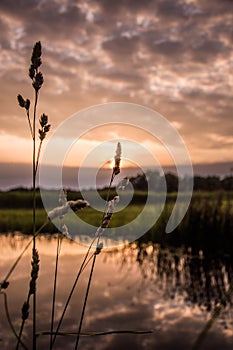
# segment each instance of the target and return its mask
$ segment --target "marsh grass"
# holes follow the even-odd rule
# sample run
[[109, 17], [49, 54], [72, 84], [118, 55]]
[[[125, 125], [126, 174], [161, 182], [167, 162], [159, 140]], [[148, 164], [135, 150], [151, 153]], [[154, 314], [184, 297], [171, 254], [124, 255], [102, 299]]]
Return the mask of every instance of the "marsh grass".
[[56, 297], [57, 283], [58, 265], [59, 258], [61, 247], [63, 235], [58, 234], [57, 241], [56, 258], [54, 276], [53, 290], [52, 303], [51, 320], [50, 333], [51, 331], [50, 338], [50, 349], [52, 349], [53, 339], [54, 322], [55, 308]]
[[[104, 232], [104, 230], [108, 227], [114, 211], [115, 207], [119, 200], [119, 196], [115, 196], [112, 200], [109, 200], [110, 192], [113, 180], [120, 172], [121, 150], [121, 146], [119, 142], [118, 142], [116, 150], [115, 159], [115, 164], [112, 173], [107, 192], [107, 196], [105, 202], [105, 207], [100, 221], [100, 225], [97, 229], [94, 237], [88, 248], [81, 265], [78, 271], [74, 282], [66, 302], [59, 322], [56, 330], [53, 337], [50, 335], [50, 350], [53, 348], [54, 344], [66, 312], [68, 306], [70, 301], [79, 279], [82, 273], [87, 266], [90, 261], [92, 260], [88, 281], [79, 323], [78, 330], [76, 335], [75, 350], [78, 350], [79, 341], [81, 334], [82, 326], [83, 322], [90, 289], [95, 265], [97, 256], [100, 254], [103, 247], [103, 243], [101, 241], [101, 237]], [[95, 249], [89, 258], [89, 254], [96, 241]], [[56, 261], [55, 276], [57, 273], [58, 253], [56, 257]], [[51, 334], [53, 333], [53, 327], [51, 327]], [[52, 313], [54, 316], [54, 307]]]
[[[162, 213], [159, 219], [156, 223], [142, 239], [146, 241], [151, 241], [159, 243], [163, 245], [178, 246], [192, 246], [194, 251], [201, 249], [207, 252], [214, 254], [221, 251], [228, 254], [232, 254], [231, 247], [233, 243], [233, 223], [232, 219], [233, 215], [233, 192], [227, 192], [225, 193], [218, 192], [214, 193], [194, 193], [190, 206], [183, 220], [173, 233], [169, 235], [165, 234], [165, 228], [175, 202], [176, 197], [172, 194], [168, 195], [167, 200]], [[9, 232], [20, 231], [26, 234], [31, 232], [32, 226], [31, 211], [28, 209], [0, 209], [0, 218], [1, 232]], [[87, 206], [85, 210], [76, 213], [84, 223], [81, 221], [78, 228], [73, 216], [69, 212], [66, 219], [70, 224], [69, 230], [72, 237], [83, 232], [86, 222], [97, 227], [102, 218], [102, 212]], [[127, 207], [121, 211], [115, 212], [110, 223], [110, 227], [117, 227], [130, 222], [141, 212], [143, 206], [136, 198], [136, 204], [130, 203], [130, 207]], [[46, 218], [46, 212], [42, 209], [37, 209], [36, 215], [37, 229], [41, 226]], [[56, 233], [57, 229], [51, 222], [41, 231], [45, 233]], [[70, 198], [75, 198], [75, 191], [67, 195]], [[24, 202], [26, 196], [31, 194], [27, 193], [22, 196]], [[121, 210], [121, 200], [117, 208]], [[140, 197], [145, 197], [143, 192]], [[122, 192], [121, 197], [124, 197]]]
[[[39, 254], [36, 247], [36, 239], [41, 230], [51, 221], [55, 219], [60, 220], [60, 227], [64, 234], [57, 234], [57, 245], [53, 288], [51, 318], [50, 337], [50, 349], [54, 348], [53, 347], [66, 311], [75, 288], [81, 275], [84, 270], [92, 260], [92, 262], [80, 319], [76, 336], [75, 350], [77, 349], [82, 328], [88, 296], [90, 289], [96, 258], [101, 252], [103, 245], [101, 241], [101, 237], [105, 229], [109, 226], [118, 198], [109, 199], [113, 180], [120, 172], [121, 150], [121, 145], [119, 141], [116, 148], [115, 163], [113, 168], [105, 202], [106, 204], [95, 235], [78, 270], [74, 283], [69, 294], [61, 317], [55, 332], [54, 331], [54, 319], [55, 311], [59, 256], [62, 244], [62, 238], [69, 235], [68, 229], [63, 219], [70, 209], [76, 212], [89, 204], [83, 200], [68, 200], [65, 193], [59, 196], [58, 201], [60, 205], [56, 208], [51, 208], [47, 215], [42, 208], [39, 212], [36, 206], [37, 202], [40, 198], [36, 189], [36, 181], [42, 144], [50, 128], [47, 115], [43, 113], [39, 120], [40, 127], [38, 131], [39, 135], [39, 146], [36, 140], [37, 108], [39, 93], [44, 81], [42, 73], [38, 70], [41, 65], [41, 57], [42, 51], [40, 41], [34, 45], [31, 58], [31, 65], [29, 69], [29, 77], [31, 78], [34, 91], [34, 105], [31, 118], [30, 111], [30, 99], [25, 99], [20, 95], [17, 96], [18, 102], [21, 108], [25, 109], [32, 141], [32, 201], [30, 205], [27, 201], [27, 194], [23, 197], [16, 192], [12, 194], [15, 204], [17, 197], [23, 199], [25, 206], [32, 205], [32, 215], [28, 216], [28, 212], [22, 209], [18, 210], [16, 215], [15, 209], [9, 211], [5, 206], [2, 212], [2, 217], [8, 230], [12, 229], [10, 222], [6, 218], [12, 217], [15, 225], [14, 229], [21, 229], [21, 231], [32, 232], [32, 238], [23, 250], [12, 266], [0, 285], [1, 291], [5, 299], [5, 310], [8, 317], [9, 324], [17, 339], [16, 350], [21, 346], [26, 347], [21, 339], [26, 321], [29, 317], [30, 309], [30, 300], [33, 296], [32, 321], [32, 349], [36, 350], [37, 346], [36, 318], [37, 310], [36, 300], [37, 280], [39, 275], [40, 263]], [[7, 296], [5, 290], [9, 284], [9, 278], [20, 261], [24, 254], [32, 243], [32, 248], [31, 271], [27, 296], [23, 304], [21, 311], [21, 325], [18, 334], [15, 330], [10, 319], [7, 302]], [[40, 221], [45, 223], [40, 225]], [[42, 226], [37, 230], [37, 226]], [[93, 252], [90, 251], [94, 248]]]
[[[1, 232], [7, 232], [12, 233], [17, 231], [27, 235], [31, 235], [33, 225], [33, 221], [30, 209], [1, 209], [0, 212], [1, 228]], [[42, 209], [37, 209], [36, 214], [36, 232], [47, 218], [46, 210]], [[56, 227], [49, 221], [43, 231], [41, 232], [56, 233], [57, 231]]]
[[[50, 339], [50, 350], [54, 347], [57, 336], [75, 336], [75, 350], [78, 350], [80, 336], [97, 336], [111, 334], [125, 333], [140, 334], [151, 333], [150, 330], [137, 331], [130, 330], [88, 333], [82, 331], [83, 323], [96, 261], [103, 248], [102, 237], [106, 228], [121, 226], [134, 220], [141, 211], [142, 207], [146, 200], [147, 192], [135, 192], [130, 209], [126, 208], [119, 213], [114, 213], [118, 198], [109, 199], [116, 195], [115, 189], [111, 189], [114, 178], [120, 173], [121, 147], [120, 142], [117, 145], [114, 164], [108, 188], [100, 192], [105, 201], [105, 208], [101, 211], [90, 208], [77, 214], [83, 221], [97, 227], [96, 234], [93, 238], [79, 267], [71, 289], [68, 295], [60, 318], [55, 328], [54, 323], [58, 274], [59, 272], [59, 257], [62, 246], [62, 239], [69, 234], [63, 215], [67, 215], [68, 220], [73, 227], [74, 233], [77, 228], [65, 208], [68, 202], [72, 208], [71, 199], [67, 202], [65, 197], [58, 208], [52, 209], [48, 215], [51, 218], [57, 215], [57, 219], [60, 224], [63, 234], [57, 234], [57, 241], [51, 310], [50, 330], [45, 332], [37, 332], [36, 325], [36, 316], [37, 312], [36, 297], [37, 280], [39, 275], [40, 260], [36, 245], [36, 239], [39, 233], [45, 229], [51, 232], [58, 232], [51, 222], [42, 206], [41, 198], [36, 188], [36, 178], [38, 170], [42, 145], [45, 138], [50, 129], [47, 116], [43, 113], [38, 120], [37, 113], [37, 107], [40, 90], [43, 84], [43, 76], [39, 69], [41, 65], [41, 45], [38, 41], [33, 48], [29, 73], [34, 91], [34, 103], [32, 117], [30, 113], [30, 100], [18, 95], [19, 106], [25, 109], [33, 144], [32, 159], [32, 192], [10, 192], [12, 209], [6, 209], [9, 203], [9, 199], [5, 194], [1, 194], [3, 201], [1, 205], [1, 223], [3, 231], [12, 231], [19, 230], [27, 234], [32, 233], [32, 239], [25, 247], [0, 284], [2, 294], [4, 298], [6, 315], [10, 326], [17, 340], [16, 350], [21, 346], [25, 349], [28, 349], [22, 339], [25, 322], [29, 317], [31, 296], [33, 297], [32, 320], [32, 326], [33, 350], [37, 349], [37, 337], [41, 335], [48, 335]], [[156, 224], [142, 239], [177, 245], [183, 243], [196, 249], [202, 248], [204, 252], [209, 251], [213, 254], [218, 247], [223, 252], [233, 246], [232, 213], [232, 200], [220, 193], [217, 198], [212, 194], [207, 196], [203, 194], [202, 203], [195, 197], [182, 223], [173, 236], [164, 236], [165, 227], [175, 202], [176, 194], [169, 194], [165, 207], [160, 219]], [[18, 333], [11, 322], [7, 300], [7, 294], [4, 290], [8, 287], [10, 277], [25, 252], [32, 243], [32, 249], [31, 268], [29, 282], [28, 293], [21, 309], [21, 325]], [[77, 332], [60, 332], [60, 328], [64, 319], [68, 307], [83, 271], [91, 264], [86, 290], [81, 312], [81, 316], [77, 326]], [[197, 349], [215, 320], [219, 315], [224, 306], [224, 300], [215, 312], [198, 339], [194, 348]], [[38, 143], [36, 137], [36, 124], [39, 120], [40, 127], [38, 133]], [[224, 235], [224, 245], [221, 244], [221, 235]], [[231, 287], [228, 293], [233, 293]], [[70, 193], [70, 198], [75, 194]], [[32, 212], [27, 209], [32, 207]]]
[[32, 81], [32, 86], [34, 90], [34, 101], [32, 109], [32, 113], [30, 113], [30, 107], [31, 103], [29, 99], [24, 99], [20, 93], [17, 97], [19, 105], [21, 108], [25, 109], [32, 141], [32, 194], [33, 192], [32, 201], [32, 232], [33, 238], [31, 279], [27, 298], [22, 307], [22, 320], [16, 349], [18, 349], [25, 322], [29, 315], [30, 301], [30, 297], [33, 296], [33, 308], [32, 312], [33, 322], [33, 350], [36, 350], [37, 345], [36, 342], [36, 281], [38, 277], [39, 267], [39, 255], [36, 248], [36, 180], [40, 156], [42, 144], [51, 126], [48, 122], [48, 116], [43, 113], [39, 119], [40, 128], [38, 130], [39, 146], [37, 146], [37, 125], [38, 119], [37, 112], [37, 108], [40, 90], [44, 82], [43, 75], [39, 69], [42, 63], [41, 57], [42, 55], [42, 48], [40, 42], [36, 42], [33, 48], [31, 58], [31, 62], [28, 75]]

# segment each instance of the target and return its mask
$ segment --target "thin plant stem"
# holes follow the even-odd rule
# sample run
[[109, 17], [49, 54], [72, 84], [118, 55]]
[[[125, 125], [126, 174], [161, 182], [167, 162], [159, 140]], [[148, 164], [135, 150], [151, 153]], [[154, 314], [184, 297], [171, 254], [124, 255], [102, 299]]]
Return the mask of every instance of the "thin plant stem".
[[[17, 336], [18, 342], [17, 340], [16, 350], [20, 349], [19, 348], [20, 342], [21, 344], [21, 339], [24, 327], [24, 326], [26, 319], [23, 319], [21, 325], [18, 337]], [[30, 294], [28, 293], [27, 299], [26, 303], [29, 304]]]
[[97, 237], [95, 237], [92, 241], [86, 253], [81, 265], [77, 274], [74, 282], [70, 292], [69, 294], [65, 305], [60, 319], [53, 337], [52, 346], [52, 348], [54, 344], [58, 333], [62, 323], [64, 317], [68, 306], [74, 291], [77, 284], [80, 276], [86, 266], [87, 266], [86, 261], [88, 257], [90, 251]]
[[30, 132], [33, 139], [33, 131], [30, 118], [29, 109], [27, 109], [27, 112], [26, 110], [29, 125]]
[[[88, 297], [90, 287], [93, 273], [97, 254], [97, 248], [99, 244], [100, 237], [100, 233], [97, 234], [99, 235], [95, 237], [92, 242], [88, 249], [81, 266], [80, 267], [79, 271], [70, 293], [67, 300], [62, 316], [60, 320], [56, 331], [54, 337], [52, 346], [53, 346], [58, 332], [65, 313], [72, 295], [78, 280], [83, 270], [84, 264], [86, 268], [85, 262], [88, 256], [91, 248], [93, 244], [97, 237], [96, 251], [95, 251], [90, 273], [84, 301], [79, 327], [76, 340], [75, 350], [77, 349], [79, 341], [80, 334], [84, 317], [86, 305]], [[109, 196], [111, 186], [116, 173], [116, 166], [119, 167], [120, 161], [120, 154], [117, 154], [118, 158], [117, 163], [116, 162], [116, 156], [115, 159], [115, 166], [113, 169], [109, 185], [108, 190], [105, 206], [101, 225], [101, 228], [104, 221], [105, 215], [107, 212], [107, 207]]]
[[[94, 332], [84, 332], [80, 333], [80, 336], [83, 337], [102, 336], [104, 335], [121, 334], [150, 334], [154, 332], [153, 330], [110, 330], [112, 331]], [[56, 335], [63, 336], [77, 336], [77, 333], [75, 332], [58, 332], [58, 334]], [[46, 336], [51, 334], [52, 333], [47, 331], [44, 331], [37, 333], [37, 337], [42, 336]]]
[[36, 122], [36, 111], [38, 99], [38, 93], [39, 92], [35, 91], [35, 101], [34, 105], [33, 122], [33, 162], [32, 166], [33, 176], [33, 238], [34, 236], [33, 243], [33, 248], [36, 248], [35, 235], [36, 229], [36, 221], [35, 217], [36, 209], [36, 169], [36, 140], [35, 136]]
[[111, 178], [109, 184], [106, 198], [105, 202], [105, 206], [102, 219], [103, 220], [106, 213], [107, 207], [108, 202], [110, 194], [110, 190], [112, 185], [112, 183], [115, 177], [114, 172], [112, 172]]
[[31, 265], [32, 266], [31, 273], [31, 279], [29, 285], [29, 289], [26, 302], [24, 302], [22, 309], [22, 320], [16, 349], [18, 349], [20, 341], [22, 335], [25, 322], [29, 315], [29, 311], [30, 303], [29, 305], [30, 297], [32, 294], [34, 295], [36, 287], [36, 281], [38, 277], [39, 267], [39, 256], [37, 250], [35, 250], [37, 249], [33, 250]]
[[[75, 349], [76, 350], [77, 350], [79, 342], [80, 336], [81, 331], [85, 313], [86, 306], [90, 288], [95, 264], [96, 260], [97, 254], [94, 254], [94, 258], [93, 259], [89, 277], [88, 283], [85, 296], [84, 302], [81, 315], [78, 331], [76, 340]], [[110, 190], [113, 180], [115, 176], [114, 170], [113, 170], [108, 188], [107, 196], [105, 204], [105, 207], [103, 215], [102, 222], [102, 224], [107, 211], [107, 206], [109, 199]], [[100, 235], [98, 235], [98, 237], [96, 246], [97, 248], [99, 243], [100, 237]]]
[[94, 255], [94, 252], [89, 258], [83, 267], [82, 272], [84, 270], [92, 259]]
[[26, 350], [28, 350], [28, 348], [26, 346], [18, 336], [12, 323], [8, 307], [7, 295], [6, 293], [1, 291], [0, 294], [3, 295], [4, 299], [4, 304], [5, 312], [7, 319], [9, 325], [13, 333], [17, 339], [20, 343], [22, 347]]
[[[36, 125], [36, 113], [38, 98], [38, 92], [39, 91], [35, 90], [35, 100], [34, 104], [33, 123], [33, 165], [32, 163], [33, 171], [33, 252], [36, 248], [36, 234], [35, 236], [36, 230], [36, 169], [36, 139], [35, 135]], [[36, 350], [36, 289], [35, 287], [35, 291], [33, 294], [33, 350]]]
[[[36, 179], [42, 142], [50, 128], [51, 125], [48, 124], [48, 118], [44, 113], [41, 117], [40, 121], [41, 129], [39, 129], [39, 134], [41, 142], [37, 152], [36, 137], [36, 127], [37, 107], [39, 95], [39, 91], [43, 83], [43, 77], [42, 73], [38, 71], [38, 68], [41, 64], [41, 44], [39, 40], [34, 46], [31, 59], [31, 65], [29, 69], [29, 76], [32, 80], [32, 85], [34, 89], [34, 99], [33, 116], [31, 121], [29, 110], [30, 106], [30, 99], [25, 101], [21, 95], [17, 96], [20, 107], [25, 108], [26, 110], [30, 131], [32, 138], [32, 196], [32, 217], [33, 225], [32, 236], [33, 234], [32, 243], [32, 265], [31, 278], [27, 301], [23, 304], [22, 311], [22, 322], [19, 334], [19, 339], [17, 345], [18, 350], [20, 340], [23, 330], [25, 321], [28, 317], [29, 313], [29, 303], [30, 297], [33, 293], [32, 327], [33, 333], [33, 350], [36, 350], [37, 345], [36, 342], [36, 302], [37, 294], [36, 281], [38, 277], [39, 267], [39, 255], [36, 248]], [[6, 283], [2, 286], [5, 287]]]
[[56, 261], [55, 265], [54, 280], [53, 292], [52, 305], [51, 321], [51, 325], [50, 332], [51, 330], [50, 341], [50, 350], [52, 349], [53, 332], [54, 322], [55, 303], [56, 297], [56, 290], [57, 280], [58, 262], [61, 245], [61, 239], [60, 235], [58, 235], [57, 240]]
[[[53, 332], [54, 320], [55, 307], [56, 291], [57, 272], [58, 268], [58, 260], [61, 243], [59, 245], [59, 241], [58, 239], [57, 246], [56, 260], [55, 271], [54, 284], [53, 293], [52, 310], [51, 323], [50, 340], [50, 350], [52, 349], [53, 345], [53, 335], [57, 333], [55, 332]], [[83, 267], [82, 270], [83, 271], [87, 266], [91, 260], [93, 258], [94, 254], [92, 254], [87, 261]], [[75, 285], [74, 288], [76, 285], [75, 283]], [[73, 294], [73, 291], [72, 292]], [[62, 318], [63, 320], [63, 317]]]
[[[33, 238], [32, 238], [25, 247], [16, 260], [5, 277], [3, 280], [3, 281], [7, 281], [11, 275], [21, 259], [33, 241]], [[44, 227], [48, 224], [49, 220], [47, 219], [41, 226], [37, 231], [35, 234], [36, 237]]]
[[37, 173], [39, 162], [40, 155], [42, 146], [42, 142], [43, 142], [41, 139], [38, 149], [37, 156], [35, 168], [35, 173]]
[[[79, 342], [80, 336], [80, 334], [84, 317], [85, 311], [86, 306], [89, 293], [92, 277], [94, 269], [95, 261], [96, 261], [96, 257], [97, 255], [95, 254], [93, 259], [90, 273], [87, 287], [85, 297], [83, 306], [82, 311], [77, 335], [75, 347], [75, 350], [77, 350]], [[99, 239], [98, 240], [99, 242]]]

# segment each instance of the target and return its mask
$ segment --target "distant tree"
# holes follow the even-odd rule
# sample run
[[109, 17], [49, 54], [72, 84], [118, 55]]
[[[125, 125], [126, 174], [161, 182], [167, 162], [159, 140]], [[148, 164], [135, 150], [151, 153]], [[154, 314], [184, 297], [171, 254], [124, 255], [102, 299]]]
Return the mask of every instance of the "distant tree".
[[233, 191], [233, 176], [228, 176], [224, 178], [221, 181], [221, 186], [224, 190], [229, 191]]
[[[227, 176], [221, 179], [217, 176], [209, 176], [205, 177], [199, 176], [194, 176], [193, 182], [195, 183], [193, 187], [194, 191], [219, 191], [217, 190], [233, 191], [233, 176]], [[135, 177], [130, 178], [130, 180], [136, 190], [141, 190], [146, 191], [148, 188], [148, 183], [150, 184], [150, 188], [158, 192], [163, 188], [164, 175], [161, 175], [157, 172], [153, 171], [149, 171], [145, 174], [139, 174]], [[167, 188], [167, 192], [177, 192], [178, 188], [178, 182], [179, 184], [178, 178], [175, 174], [167, 173], [165, 177]], [[185, 189], [187, 184], [190, 180], [189, 176], [180, 179], [181, 188]]]
[[194, 176], [194, 190], [209, 191], [221, 190], [221, 182], [219, 177], [215, 176], [202, 177], [198, 176]]
[[130, 181], [134, 187], [135, 190], [141, 190], [146, 191], [148, 188], [147, 182], [145, 174], [137, 174], [137, 176], [136, 177], [132, 177], [131, 176]]
[[150, 189], [158, 192], [162, 191], [164, 188], [164, 181], [163, 177], [158, 173], [160, 172], [154, 171], [148, 171], [146, 174], [146, 178], [150, 186]]
[[197, 190], [202, 191], [206, 190], [206, 181], [204, 177], [198, 176], [194, 176], [194, 191]]
[[221, 182], [219, 177], [215, 176], [208, 176], [206, 179], [206, 183], [207, 191], [211, 191], [220, 190], [221, 188]]
[[167, 173], [166, 175], [165, 173], [165, 177], [167, 186], [167, 192], [177, 192], [178, 190], [178, 177], [175, 175], [171, 173]]

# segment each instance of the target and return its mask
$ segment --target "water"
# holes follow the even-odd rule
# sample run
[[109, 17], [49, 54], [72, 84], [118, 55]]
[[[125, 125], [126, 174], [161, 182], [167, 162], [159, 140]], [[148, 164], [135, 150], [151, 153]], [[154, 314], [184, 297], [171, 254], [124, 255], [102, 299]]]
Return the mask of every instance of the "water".
[[[200, 349], [233, 349], [233, 311], [231, 305], [233, 298], [228, 296], [228, 291], [233, 281], [233, 263], [229, 256], [218, 258], [205, 258], [201, 252], [193, 257], [191, 250], [175, 249], [162, 249], [156, 244], [136, 244], [130, 247], [101, 253], [97, 258], [82, 331], [87, 332], [124, 331], [154, 331], [149, 334], [113, 334], [98, 336], [82, 336], [80, 342], [80, 349], [112, 350], [117, 349], [191, 349], [216, 307], [226, 300], [222, 312], [204, 338]], [[37, 319], [38, 349], [49, 349], [49, 336], [41, 333], [50, 329], [51, 306], [56, 247], [56, 240], [42, 237], [37, 240], [40, 257], [40, 269], [37, 290]], [[63, 241], [59, 259], [55, 320], [55, 327], [63, 310], [64, 304], [74, 281], [86, 249], [77, 244]], [[18, 333], [20, 327], [21, 308], [27, 294], [30, 277], [30, 258], [31, 253], [30, 248], [25, 254], [9, 279], [11, 285], [6, 289], [9, 312], [12, 322]], [[88, 265], [79, 282], [70, 303], [60, 332], [77, 332], [84, 294], [89, 274], [90, 265]], [[2, 280], [28, 240], [19, 235], [1, 235], [0, 240], [0, 279]], [[0, 294], [0, 349], [15, 349], [16, 340], [8, 324], [5, 312], [3, 295]], [[54, 349], [74, 349], [75, 336], [57, 336]], [[23, 341], [31, 350], [31, 317], [26, 323]]]

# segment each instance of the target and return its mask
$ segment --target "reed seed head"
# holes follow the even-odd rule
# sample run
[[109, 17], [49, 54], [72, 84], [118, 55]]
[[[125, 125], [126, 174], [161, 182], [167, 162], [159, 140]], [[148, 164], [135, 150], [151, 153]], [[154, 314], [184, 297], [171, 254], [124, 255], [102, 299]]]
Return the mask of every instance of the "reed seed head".
[[38, 92], [41, 87], [42, 86], [44, 81], [43, 76], [41, 72], [37, 72], [35, 76], [32, 84], [35, 90]]
[[39, 264], [40, 260], [39, 259], [39, 255], [37, 249], [33, 249], [32, 259], [31, 264], [32, 268], [31, 273], [31, 277], [29, 293], [30, 295], [35, 293], [36, 287], [36, 281], [38, 277], [39, 268]]
[[28, 110], [29, 110], [30, 106], [30, 100], [28, 99], [26, 99], [25, 104], [25, 109]]
[[7, 289], [7, 288], [9, 285], [9, 281], [4, 280], [4, 281], [0, 283], [0, 289]]
[[118, 175], [120, 173], [120, 169], [121, 153], [121, 146], [120, 142], [118, 142], [116, 150], [115, 158], [114, 158], [115, 160], [115, 164], [113, 168], [113, 175]]
[[26, 320], [28, 318], [29, 314], [29, 304], [28, 302], [24, 302], [23, 306], [22, 307], [22, 311], [21, 309], [22, 313], [22, 320]]
[[64, 236], [68, 238], [70, 238], [70, 234], [69, 233], [68, 228], [64, 223], [61, 228], [61, 231]]
[[31, 64], [30, 68], [29, 69], [29, 76], [32, 80], [34, 78], [35, 74], [35, 69], [33, 65]]
[[42, 64], [41, 57], [42, 53], [42, 49], [40, 41], [36, 42], [36, 43], [33, 48], [31, 59], [31, 68], [32, 66], [34, 70], [37, 70], [40, 65]]
[[18, 94], [17, 97], [18, 102], [20, 107], [25, 108], [25, 101], [23, 97], [21, 96], [23, 95]]
[[40, 122], [41, 127], [45, 127], [43, 126], [47, 125], [48, 121], [48, 116], [47, 115], [43, 113], [40, 118], [39, 122]]
[[69, 204], [72, 210], [75, 212], [89, 206], [90, 205], [88, 201], [84, 200], [77, 200], [75, 201], [68, 201]]
[[23, 100], [25, 99], [21, 96], [23, 95], [18, 94], [17, 97], [18, 102], [20, 107], [24, 108], [28, 111], [30, 107], [30, 101], [29, 99]]
[[76, 212], [77, 211], [90, 205], [86, 200], [77, 200], [75, 201], [69, 201], [67, 202], [63, 205], [59, 207], [54, 208], [53, 210], [49, 211], [48, 216], [49, 219], [52, 220], [58, 217], [60, 217], [64, 215], [71, 209]]
[[100, 254], [100, 253], [103, 248], [103, 242], [99, 242], [97, 246], [94, 254], [96, 255]]
[[66, 204], [67, 200], [67, 191], [62, 189], [60, 192], [58, 202], [60, 202], [58, 203], [62, 205]]
[[38, 130], [39, 134], [39, 138], [42, 142], [45, 139], [46, 135], [49, 131], [51, 127], [50, 123], [49, 125], [48, 122], [48, 116], [43, 113], [40, 118], [39, 122], [41, 126], [41, 129]]
[[120, 197], [119, 196], [115, 196], [112, 200], [108, 201], [107, 211], [106, 214], [105, 214], [100, 227], [97, 230], [95, 235], [98, 236], [102, 235], [102, 234], [107, 227], [108, 227], [113, 214], [115, 208], [120, 199]]
[[107, 213], [107, 214], [110, 213], [112, 214], [114, 211], [114, 210], [120, 199], [120, 197], [119, 196], [115, 196], [113, 199], [108, 202]]
[[41, 66], [42, 62], [41, 58], [42, 52], [41, 44], [40, 41], [34, 45], [31, 58], [31, 64], [29, 70], [29, 76], [32, 80], [33, 82], [32, 84], [37, 93], [43, 84], [43, 76], [41, 72], [38, 72], [38, 68]]
[[127, 177], [125, 177], [125, 179], [124, 177], [118, 186], [118, 190], [120, 190], [124, 191], [127, 186], [128, 186], [129, 182], [129, 178]]

